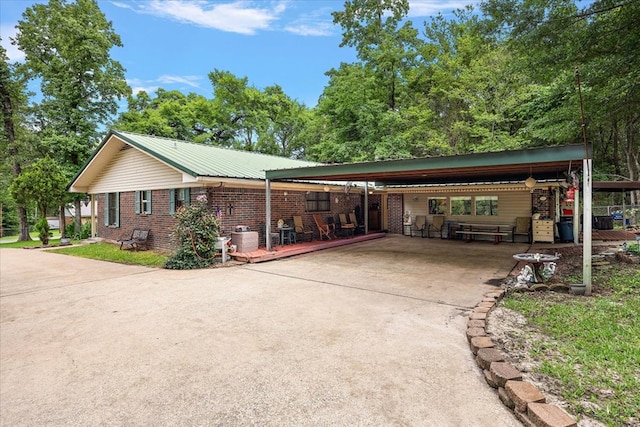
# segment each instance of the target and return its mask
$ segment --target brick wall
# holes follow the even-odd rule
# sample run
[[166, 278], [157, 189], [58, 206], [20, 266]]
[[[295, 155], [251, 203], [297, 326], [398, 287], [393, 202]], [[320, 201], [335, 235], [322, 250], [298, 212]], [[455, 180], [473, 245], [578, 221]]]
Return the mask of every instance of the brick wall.
[[[98, 202], [97, 215], [98, 219], [97, 236], [113, 241], [130, 236], [133, 228], [147, 228], [151, 230], [149, 237], [149, 247], [168, 252], [175, 250], [175, 245], [171, 240], [170, 235], [175, 225], [175, 217], [169, 213], [169, 190], [152, 190], [152, 214], [144, 215], [135, 213], [135, 192], [120, 192], [120, 227], [108, 227], [104, 225], [104, 213], [105, 193], [95, 196]], [[254, 231], [258, 231], [260, 246], [265, 247], [264, 231], [265, 211], [265, 191], [260, 189], [246, 189], [218, 187], [201, 189], [191, 188], [191, 202], [194, 203], [198, 195], [206, 193], [209, 207], [215, 213], [219, 208], [222, 213], [220, 221], [220, 234], [229, 237], [238, 225], [248, 226]], [[275, 229], [279, 218], [292, 223], [293, 214], [302, 216], [305, 227], [314, 230], [314, 239], [319, 237], [312, 214], [305, 212], [305, 204], [306, 192], [302, 191], [277, 191], [271, 190], [271, 228]], [[362, 205], [362, 195], [331, 193], [331, 212], [319, 212], [325, 220], [330, 217], [336, 220], [339, 213], [347, 213]]]
[[392, 234], [403, 234], [403, 207], [404, 203], [402, 194], [388, 194], [388, 232]]

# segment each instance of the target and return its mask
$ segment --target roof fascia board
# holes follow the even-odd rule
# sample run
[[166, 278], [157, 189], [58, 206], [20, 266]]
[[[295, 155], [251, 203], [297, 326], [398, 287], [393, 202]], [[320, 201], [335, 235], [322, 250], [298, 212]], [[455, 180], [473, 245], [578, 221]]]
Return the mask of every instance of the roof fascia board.
[[585, 155], [584, 145], [567, 145], [556, 147], [547, 147], [509, 151], [478, 153], [449, 156], [369, 162], [328, 165], [266, 171], [266, 178], [273, 180], [281, 179], [310, 178], [316, 176], [328, 177], [349, 174], [366, 174], [404, 172], [416, 170], [430, 170], [439, 169], [483, 167], [564, 161], [579, 160], [583, 159]]

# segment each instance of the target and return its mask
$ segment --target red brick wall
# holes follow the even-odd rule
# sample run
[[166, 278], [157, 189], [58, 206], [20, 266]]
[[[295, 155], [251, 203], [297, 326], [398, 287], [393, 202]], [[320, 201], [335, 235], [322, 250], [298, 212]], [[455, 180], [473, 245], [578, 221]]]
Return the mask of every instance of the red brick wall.
[[388, 232], [391, 234], [403, 234], [403, 207], [404, 203], [402, 194], [388, 194]]
[[[152, 213], [148, 215], [135, 214], [135, 192], [120, 192], [120, 227], [105, 227], [104, 222], [104, 211], [105, 193], [95, 196], [98, 202], [97, 215], [98, 219], [97, 236], [113, 241], [130, 236], [133, 228], [147, 228], [151, 230], [149, 237], [149, 247], [164, 251], [172, 251], [176, 248], [169, 235], [175, 225], [175, 218], [169, 214], [169, 190], [152, 190]], [[264, 231], [265, 211], [265, 191], [260, 189], [222, 188], [191, 188], [191, 202], [194, 203], [198, 195], [206, 193], [209, 207], [213, 212], [221, 208], [220, 234], [229, 237], [237, 225], [245, 225], [259, 232], [260, 247], [265, 247]], [[286, 222], [292, 222], [293, 215], [301, 215], [306, 228], [313, 229], [315, 238], [319, 238], [312, 214], [305, 212], [305, 204], [306, 192], [302, 191], [281, 191], [271, 190], [271, 228], [276, 228], [278, 219], [282, 218]], [[331, 212], [319, 212], [325, 220], [329, 217], [337, 219], [338, 213], [347, 213], [356, 209], [362, 202], [362, 196], [353, 194], [331, 193]]]

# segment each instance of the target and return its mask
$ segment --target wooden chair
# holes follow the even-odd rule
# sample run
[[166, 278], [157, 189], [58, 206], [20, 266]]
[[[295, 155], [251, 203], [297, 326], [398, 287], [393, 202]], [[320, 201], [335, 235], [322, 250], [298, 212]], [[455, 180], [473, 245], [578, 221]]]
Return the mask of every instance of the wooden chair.
[[431, 230], [432, 230], [440, 234], [440, 238], [442, 239], [443, 237], [443, 233], [445, 229], [445, 219], [444, 215], [434, 215], [433, 218], [432, 222], [429, 224], [427, 233], [428, 237], [431, 237]]
[[339, 226], [342, 233], [342, 234], [347, 236], [347, 237], [351, 236], [351, 238], [354, 234], [355, 229], [355, 225], [347, 221], [347, 217], [345, 213], [341, 213], [337, 216], [339, 216]]
[[515, 239], [516, 235], [523, 235], [527, 236], [527, 243], [531, 243], [532, 239], [531, 218], [529, 217], [516, 217], [516, 225], [512, 229], [512, 242], [515, 243]]
[[294, 230], [297, 236], [300, 236], [300, 241], [313, 241], [313, 230], [304, 227], [303, 221], [301, 216], [293, 216], [294, 226]]
[[413, 236], [419, 231], [421, 235], [421, 237], [425, 237], [424, 233], [427, 228], [427, 223], [426, 216], [422, 215], [416, 215], [414, 223], [411, 226], [411, 234], [410, 232], [411, 237], [415, 237]]
[[358, 224], [357, 218], [355, 212], [353, 212], [353, 211], [349, 213], [349, 218], [350, 222], [354, 225], [356, 234], [357, 233], [364, 233], [364, 225], [362, 225]]
[[327, 240], [332, 240], [335, 236], [335, 224], [327, 224], [322, 217], [318, 214], [313, 214], [314, 221], [318, 229], [320, 237], [320, 240], [323, 240], [326, 236]]

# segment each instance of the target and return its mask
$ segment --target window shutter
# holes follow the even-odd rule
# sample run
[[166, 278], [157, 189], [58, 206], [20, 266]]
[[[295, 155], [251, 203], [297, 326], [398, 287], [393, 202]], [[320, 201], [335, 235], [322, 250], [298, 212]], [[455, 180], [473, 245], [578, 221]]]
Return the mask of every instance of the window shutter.
[[120, 226], [119, 215], [119, 202], [120, 198], [119, 196], [119, 192], [116, 192], [115, 195], [115, 205], [116, 203], [115, 210], [115, 226], [118, 227]]
[[152, 190], [149, 190], [145, 193], [147, 193], [147, 197], [146, 199], [148, 203], [148, 212], [144, 212], [150, 214], [152, 213]]
[[104, 193], [104, 224], [105, 226], [109, 226], [109, 193]]
[[141, 191], [135, 191], [135, 212], [136, 214], [140, 214], [141, 210], [141, 200], [142, 194], [141, 196]]
[[175, 214], [175, 198], [176, 190], [174, 189], [170, 189], [169, 192], [169, 213], [171, 214]]
[[190, 205], [190, 188], [185, 188], [184, 191], [184, 204], [189, 205]]

